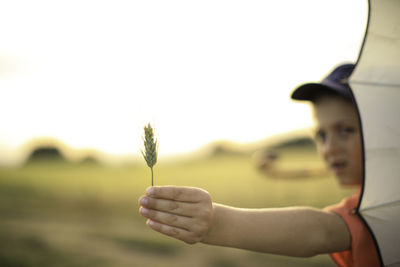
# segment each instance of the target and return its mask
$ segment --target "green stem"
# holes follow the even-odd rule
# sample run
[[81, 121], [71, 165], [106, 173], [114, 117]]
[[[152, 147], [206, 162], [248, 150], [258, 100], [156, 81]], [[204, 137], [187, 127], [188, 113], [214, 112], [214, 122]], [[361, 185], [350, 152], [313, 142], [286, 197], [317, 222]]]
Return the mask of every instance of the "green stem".
[[153, 169], [151, 166], [150, 170], [151, 168], [151, 185], [153, 186], [154, 185], [153, 180]]

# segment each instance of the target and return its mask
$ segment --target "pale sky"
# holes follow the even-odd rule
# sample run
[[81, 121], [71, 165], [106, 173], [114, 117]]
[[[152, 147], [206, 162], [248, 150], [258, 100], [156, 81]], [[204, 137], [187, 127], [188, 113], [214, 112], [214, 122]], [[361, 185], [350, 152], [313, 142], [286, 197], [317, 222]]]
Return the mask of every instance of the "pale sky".
[[289, 96], [294, 87], [304, 82], [319, 80], [338, 63], [357, 60], [365, 29], [367, 14], [367, 0], [289, 0], [261, 1], [237, 0], [105, 1], [84, 0], [56, 1], [26, 1], [2, 0], [0, 7], [0, 163], [19, 161], [18, 147], [33, 138], [44, 136], [54, 137], [74, 148], [92, 148], [115, 155], [138, 155], [144, 123], [151, 122], [155, 126], [159, 141], [159, 155], [179, 154], [193, 151], [212, 141], [223, 139], [241, 143], [253, 142], [276, 134], [310, 126], [312, 122], [308, 106], [290, 101]]

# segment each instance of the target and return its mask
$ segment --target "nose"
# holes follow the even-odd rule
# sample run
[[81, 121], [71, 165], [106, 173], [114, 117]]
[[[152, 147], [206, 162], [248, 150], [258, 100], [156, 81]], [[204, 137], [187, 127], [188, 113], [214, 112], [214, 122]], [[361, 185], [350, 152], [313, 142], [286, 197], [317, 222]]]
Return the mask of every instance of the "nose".
[[327, 135], [325, 140], [324, 141], [320, 146], [321, 146], [321, 151], [324, 158], [326, 159], [330, 156], [333, 156], [337, 154], [340, 150], [340, 141], [338, 137], [332, 134], [331, 135]]

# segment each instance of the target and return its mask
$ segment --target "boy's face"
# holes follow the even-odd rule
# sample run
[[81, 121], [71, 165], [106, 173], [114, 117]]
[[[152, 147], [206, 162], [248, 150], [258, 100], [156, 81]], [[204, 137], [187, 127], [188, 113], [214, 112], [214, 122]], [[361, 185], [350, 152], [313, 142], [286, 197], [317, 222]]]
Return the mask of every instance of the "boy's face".
[[357, 185], [362, 183], [362, 154], [361, 137], [358, 116], [355, 106], [351, 103], [339, 97], [322, 97], [315, 101], [314, 106], [314, 114], [316, 121], [316, 141], [318, 145], [318, 149], [328, 166], [330, 170], [332, 170], [336, 177], [342, 185]]

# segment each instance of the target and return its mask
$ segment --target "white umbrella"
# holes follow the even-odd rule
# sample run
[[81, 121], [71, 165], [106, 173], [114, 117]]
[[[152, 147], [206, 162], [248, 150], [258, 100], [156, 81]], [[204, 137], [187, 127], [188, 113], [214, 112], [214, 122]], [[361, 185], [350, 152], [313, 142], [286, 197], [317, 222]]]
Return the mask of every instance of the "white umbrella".
[[354, 72], [350, 81], [360, 113], [363, 132], [365, 172], [363, 192], [359, 207], [359, 211], [371, 230], [377, 242], [381, 258], [384, 266], [400, 266], [400, 0], [371, 0], [368, 25], [363, 46]]

